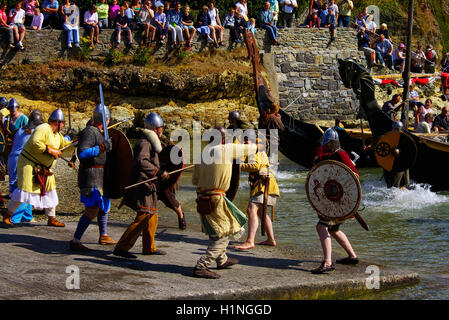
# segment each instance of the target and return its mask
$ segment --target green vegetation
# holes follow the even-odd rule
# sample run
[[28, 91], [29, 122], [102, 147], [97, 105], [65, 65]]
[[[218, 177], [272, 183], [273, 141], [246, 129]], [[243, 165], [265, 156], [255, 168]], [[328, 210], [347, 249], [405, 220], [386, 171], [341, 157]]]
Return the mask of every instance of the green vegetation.
[[153, 56], [152, 54], [152, 50], [151, 48], [143, 47], [139, 47], [135, 53], [133, 57], [133, 64], [137, 65], [138, 66], [147, 66], [150, 62], [151, 61]]
[[111, 48], [105, 58], [104, 63], [105, 65], [110, 66], [116, 65], [123, 61], [124, 55], [123, 51], [122, 53], [118, 48]]

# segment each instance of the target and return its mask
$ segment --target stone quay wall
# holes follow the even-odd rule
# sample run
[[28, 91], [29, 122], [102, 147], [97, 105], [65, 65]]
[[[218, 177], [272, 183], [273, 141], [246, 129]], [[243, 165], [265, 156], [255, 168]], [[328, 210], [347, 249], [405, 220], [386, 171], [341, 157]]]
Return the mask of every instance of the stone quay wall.
[[[352, 90], [345, 88], [339, 79], [337, 58], [343, 59], [351, 57], [359, 60], [363, 59], [363, 54], [357, 50], [356, 30], [345, 28], [338, 28], [336, 40], [330, 42], [329, 29], [286, 28], [279, 30], [279, 36], [280, 46], [272, 46], [264, 30], [259, 29], [256, 34], [256, 38], [262, 60], [268, 75], [271, 90], [275, 98], [283, 108], [297, 119], [310, 120], [354, 119], [358, 106], [358, 102]], [[66, 41], [66, 33], [61, 30], [47, 30], [38, 31], [27, 30], [24, 42], [25, 50], [8, 49], [6, 33], [0, 31], [0, 65], [13, 64], [20, 64], [45, 63], [60, 59], [69, 59], [77, 54], [77, 48], [67, 48]], [[90, 54], [90, 59], [98, 60], [107, 55], [111, 48], [111, 44], [115, 42], [115, 32], [111, 29], [106, 29], [101, 33], [99, 38], [100, 42]], [[155, 49], [153, 54], [157, 57], [166, 57], [177, 53], [169, 41]], [[196, 35], [192, 48], [192, 52], [199, 52], [210, 47], [202, 36]], [[142, 36], [142, 32], [133, 32], [134, 48], [130, 54], [135, 51]], [[224, 41], [225, 47], [219, 50], [230, 49], [237, 44], [230, 45], [229, 40], [229, 31], [225, 30]], [[84, 36], [84, 30], [80, 29], [80, 36]], [[123, 41], [120, 46], [120, 50], [124, 50]], [[236, 45], [245, 47], [243, 43]]]

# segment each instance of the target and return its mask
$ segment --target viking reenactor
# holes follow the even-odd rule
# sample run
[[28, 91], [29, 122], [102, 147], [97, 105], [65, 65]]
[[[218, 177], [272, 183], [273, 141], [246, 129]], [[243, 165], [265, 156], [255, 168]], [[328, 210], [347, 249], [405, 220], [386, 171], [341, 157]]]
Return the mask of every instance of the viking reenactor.
[[240, 114], [239, 112], [234, 110], [229, 113], [228, 120], [230, 124], [227, 128], [228, 129], [235, 129], [233, 130], [240, 129], [246, 129], [246, 125], [245, 124], [241, 119]]
[[[19, 128], [16, 133], [14, 139], [11, 151], [8, 158], [7, 166], [9, 178], [9, 189], [11, 195], [17, 187], [17, 164], [19, 156], [25, 144], [29, 139], [35, 128], [43, 123], [42, 116], [38, 110], [33, 110], [28, 117], [28, 125], [24, 128]], [[11, 218], [6, 218], [6, 222], [8, 225], [20, 223], [33, 221], [32, 206], [27, 203], [22, 203], [20, 207], [14, 212]]]
[[[245, 250], [254, 248], [255, 237], [258, 226], [258, 217], [262, 222], [262, 226], [267, 235], [267, 240], [258, 244], [263, 245], [276, 246], [272, 224], [273, 213], [277, 198], [280, 196], [278, 185], [275, 178], [274, 173], [270, 168], [270, 163], [267, 153], [264, 151], [265, 147], [261, 138], [257, 138], [258, 151], [255, 155], [247, 158], [245, 162], [240, 166], [242, 171], [249, 173], [250, 197], [247, 210], [248, 218], [248, 235], [246, 241], [241, 245], [235, 247], [236, 249]], [[271, 206], [272, 210], [272, 219], [267, 214], [267, 206]]]
[[107, 229], [108, 213], [111, 207], [111, 202], [104, 188], [104, 169], [107, 157], [107, 153], [112, 150], [112, 142], [105, 139], [102, 133], [103, 127], [103, 116], [106, 118], [106, 125], [108, 125], [111, 117], [109, 109], [104, 105], [104, 115], [103, 112], [103, 105], [99, 104], [94, 110], [91, 124], [81, 131], [78, 137], [77, 153], [80, 163], [78, 173], [78, 185], [80, 189], [80, 200], [85, 206], [84, 213], [79, 221], [73, 238], [70, 242], [69, 247], [71, 251], [86, 252], [91, 250], [81, 243], [81, 238], [93, 219], [97, 216], [100, 237], [98, 243], [106, 246], [118, 243], [107, 235]]
[[221, 135], [221, 144], [211, 147], [210, 152], [214, 159], [210, 164], [203, 161], [200, 165], [196, 165], [192, 179], [193, 185], [197, 186], [197, 210], [200, 215], [200, 219], [202, 224], [202, 229], [209, 237], [209, 244], [206, 253], [198, 260], [193, 272], [193, 276], [203, 278], [216, 279], [221, 278], [219, 274], [209, 270], [210, 265], [217, 262], [217, 268], [222, 269], [227, 268], [238, 263], [239, 261], [226, 255], [226, 251], [231, 236], [240, 232], [242, 227], [248, 221], [245, 216], [226, 196], [226, 191], [230, 188], [232, 172], [232, 164], [234, 159], [239, 159], [247, 155], [251, 155], [255, 154], [257, 148], [256, 144], [245, 144], [225, 143], [225, 129], [222, 127], [214, 127]]
[[57, 109], [51, 113], [47, 123], [41, 124], [34, 130], [29, 139], [25, 144], [18, 159], [17, 168], [17, 187], [11, 195], [11, 201], [8, 202], [6, 217], [11, 217], [14, 212], [20, 207], [22, 203], [27, 203], [38, 209], [44, 209], [45, 213], [48, 217], [47, 226], [64, 227], [66, 226], [56, 219], [56, 211], [55, 209], [59, 202], [56, 187], [55, 177], [53, 171], [57, 158], [63, 153], [59, 150], [69, 144], [69, 143], [60, 132], [64, 126], [65, 122], [64, 115], [61, 109]]
[[[136, 211], [137, 215], [135, 219], [121, 237], [114, 250], [113, 254], [122, 257], [136, 259], [136, 256], [128, 252], [134, 245], [141, 233], [142, 235], [143, 255], [165, 255], [166, 252], [157, 248], [155, 242], [155, 236], [158, 223], [158, 202], [157, 193], [158, 181], [156, 180], [142, 184], [135, 188], [126, 190], [120, 206], [125, 205]], [[136, 183], [147, 180], [154, 177], [164, 180], [168, 179], [169, 175], [166, 171], [160, 170], [159, 158], [158, 154], [162, 151], [162, 146], [160, 140], [163, 130], [163, 119], [157, 114], [152, 112], [145, 118], [145, 128], [143, 131], [143, 137], [139, 139], [134, 148], [134, 163], [131, 173], [129, 183]]]
[[[408, 187], [410, 183], [409, 170], [407, 169], [403, 171], [395, 172], [390, 172], [384, 169], [384, 178], [388, 188], [394, 187], [404, 189]], [[400, 121], [395, 121], [392, 126], [393, 131], [402, 132], [403, 128], [403, 123]], [[398, 149], [396, 149], [392, 152], [398, 152]]]
[[8, 103], [8, 99], [5, 97], [0, 97], [0, 115], [2, 118], [2, 125], [4, 121], [4, 118], [10, 114], [9, 110], [7, 108]]
[[15, 132], [20, 128], [25, 128], [28, 122], [28, 117], [23, 114], [24, 113], [19, 112], [19, 104], [13, 97], [9, 102], [7, 107], [10, 113], [9, 115], [5, 117], [3, 124], [4, 131], [7, 139], [13, 140]]
[[[359, 261], [346, 235], [341, 231], [339, 229], [342, 222], [340, 221], [329, 220], [319, 217], [320, 219], [316, 226], [316, 229], [320, 239], [324, 255], [324, 260], [318, 268], [312, 270], [311, 272], [315, 274], [321, 274], [335, 270], [335, 268], [332, 262], [332, 242], [330, 236], [334, 237], [347, 253], [348, 257], [341, 259], [337, 259], [336, 263], [343, 264], [357, 264]], [[348, 154], [344, 150], [340, 148], [339, 137], [335, 129], [329, 128], [324, 133], [322, 143], [323, 153], [314, 162], [319, 162], [325, 160], [333, 160], [341, 162], [352, 170], [358, 178], [358, 172]]]
[[[178, 218], [178, 228], [182, 230], [186, 230], [186, 222], [185, 215], [182, 210], [181, 204], [179, 202], [176, 198], [176, 189], [177, 185], [175, 184], [169, 187], [164, 189], [158, 188], [158, 200], [163, 201], [164, 205], [172, 210], [177, 214]], [[163, 136], [162, 136], [160, 140], [163, 149], [169, 146], [171, 143], [169, 139]]]

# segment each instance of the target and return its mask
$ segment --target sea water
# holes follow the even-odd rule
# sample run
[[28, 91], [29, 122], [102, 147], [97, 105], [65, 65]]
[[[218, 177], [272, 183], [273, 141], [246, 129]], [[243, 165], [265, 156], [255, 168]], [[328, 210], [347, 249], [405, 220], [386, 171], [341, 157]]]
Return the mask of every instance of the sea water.
[[[347, 221], [341, 228], [347, 235], [360, 259], [382, 267], [387, 266], [401, 267], [418, 273], [422, 281], [415, 286], [369, 295], [363, 298], [386, 299], [449, 299], [449, 192], [432, 192], [429, 185], [413, 184], [410, 190], [387, 189], [382, 179], [382, 170], [378, 168], [360, 169], [362, 192], [361, 214], [369, 225], [371, 231], [366, 231], [354, 220]], [[281, 245], [292, 245], [316, 251], [321, 249], [319, 240], [315, 230], [317, 219], [316, 215], [308, 202], [304, 186], [308, 171], [281, 156], [276, 176], [281, 195], [277, 202], [275, 220], [273, 224], [277, 242]], [[193, 223], [200, 223], [195, 214], [194, 200], [196, 196], [191, 181], [191, 172], [186, 172], [181, 179], [178, 197]], [[234, 202], [244, 212], [249, 198], [249, 187], [247, 181], [247, 174], [242, 173], [239, 191]], [[333, 241], [334, 256], [345, 256], [345, 252]]]

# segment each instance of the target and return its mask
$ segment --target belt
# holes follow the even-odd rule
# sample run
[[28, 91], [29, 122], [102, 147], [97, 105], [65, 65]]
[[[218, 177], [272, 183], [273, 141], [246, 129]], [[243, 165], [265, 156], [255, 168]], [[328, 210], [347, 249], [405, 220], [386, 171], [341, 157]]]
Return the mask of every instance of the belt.
[[104, 168], [104, 165], [96, 165], [88, 167], [89, 168]]
[[[226, 192], [225, 190], [215, 189], [206, 189], [208, 190], [203, 190], [202, 193], [198, 194], [198, 197], [201, 198], [208, 198], [212, 196], [223, 196], [227, 193]], [[211, 193], [208, 193], [209, 192]]]

